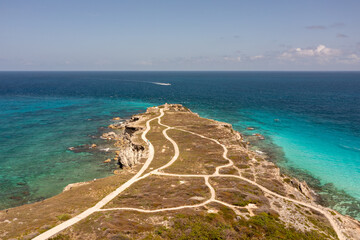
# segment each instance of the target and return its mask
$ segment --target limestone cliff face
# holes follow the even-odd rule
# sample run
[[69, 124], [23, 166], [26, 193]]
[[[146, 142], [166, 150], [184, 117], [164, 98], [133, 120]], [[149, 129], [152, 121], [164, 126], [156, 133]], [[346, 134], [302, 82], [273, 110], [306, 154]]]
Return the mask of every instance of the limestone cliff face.
[[[113, 124], [109, 125], [109, 129], [112, 129], [112, 131], [104, 134], [102, 136], [103, 139], [112, 140], [116, 140], [114, 146], [119, 150], [115, 151], [116, 155], [114, 160], [119, 162], [118, 163], [121, 168], [127, 167], [131, 167], [139, 163], [140, 160], [147, 157], [147, 152], [144, 146], [145, 144], [140, 137], [144, 129], [146, 119], [142, 114], [138, 114], [133, 116], [128, 120], [123, 123], [117, 124]], [[184, 111], [186, 108], [179, 104], [165, 104], [164, 107], [166, 109], [170, 107], [174, 108], [177, 111]], [[158, 107], [151, 107], [147, 109], [146, 113], [151, 114], [158, 113]], [[186, 111], [191, 112], [188, 108]]]
[[117, 153], [118, 161], [120, 167], [131, 167], [135, 165], [139, 162], [141, 158], [143, 158], [145, 154], [144, 153], [145, 148], [143, 146], [134, 144], [130, 142], [128, 142], [126, 143], [121, 145], [121, 150], [118, 155]]
[[119, 150], [114, 151], [116, 155], [114, 159], [118, 163], [121, 168], [126, 167], [131, 167], [139, 163], [140, 159], [146, 157], [145, 147], [142, 145], [143, 143], [138, 144], [136, 139], [140, 134], [144, 128], [138, 126], [138, 122], [142, 121], [142, 116], [133, 116], [132, 118], [124, 123], [118, 124], [112, 124], [108, 127], [113, 131], [102, 134], [103, 139], [111, 140], [115, 140], [114, 146]]

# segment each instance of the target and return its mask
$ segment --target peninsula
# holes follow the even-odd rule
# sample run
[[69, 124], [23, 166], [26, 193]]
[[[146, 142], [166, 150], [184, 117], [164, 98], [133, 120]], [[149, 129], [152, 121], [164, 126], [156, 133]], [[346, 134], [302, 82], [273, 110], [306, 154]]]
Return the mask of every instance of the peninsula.
[[356, 239], [360, 239], [360, 223], [354, 219], [318, 204], [316, 194], [305, 183], [281, 173], [278, 167], [256, 152], [252, 151], [239, 132], [235, 131], [230, 124], [202, 118], [180, 104], [166, 104], [161, 106], [148, 108], [146, 112], [134, 116], [127, 122], [109, 126], [109, 132], [103, 137], [111, 141], [118, 150], [114, 152], [114, 157], [107, 162], [117, 162], [124, 169], [115, 171], [113, 176], [88, 182], [70, 185], [60, 194], [40, 202], [0, 211], [0, 239], [172, 239]]

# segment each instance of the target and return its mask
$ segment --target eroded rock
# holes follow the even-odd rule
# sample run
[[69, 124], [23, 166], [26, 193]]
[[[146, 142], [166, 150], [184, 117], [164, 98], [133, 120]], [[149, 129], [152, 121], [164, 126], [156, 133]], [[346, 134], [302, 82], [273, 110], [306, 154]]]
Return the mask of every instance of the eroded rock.
[[103, 133], [101, 137], [102, 139], [113, 140], [119, 139], [119, 136], [114, 132], [106, 132], [108, 133]]

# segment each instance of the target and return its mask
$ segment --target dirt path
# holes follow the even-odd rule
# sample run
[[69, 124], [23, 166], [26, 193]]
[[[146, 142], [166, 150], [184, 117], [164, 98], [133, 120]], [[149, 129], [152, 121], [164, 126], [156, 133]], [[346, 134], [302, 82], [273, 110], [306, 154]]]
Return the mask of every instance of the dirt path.
[[[146, 135], [150, 129], [150, 122], [155, 119], [158, 119], [158, 123], [166, 128], [162, 132], [166, 139], [172, 143], [175, 151], [174, 155], [168, 163], [142, 176], [143, 172], [148, 168], [154, 156], [154, 149], [151, 142], [149, 146], [149, 157], [139, 172], [127, 182], [111, 193], [94, 206], [75, 217], [53, 228], [33, 239], [38, 240], [44, 240], [58, 233], [68, 227], [87, 217], [91, 214], [98, 211], [102, 211], [127, 210], [148, 213], [179, 210], [189, 208], [194, 208], [204, 206], [212, 202], [215, 202], [226, 206], [232, 209], [237, 214], [239, 209], [248, 207], [239, 207], [216, 199], [216, 192], [209, 182], [209, 178], [214, 177], [218, 177], [237, 178], [256, 186], [265, 192], [274, 196], [315, 210], [323, 214], [327, 218], [340, 240], [346, 240], [339, 227], [333, 219], [328, 211], [324, 208], [289, 198], [278, 194], [249, 179], [240, 176], [240, 170], [234, 164], [232, 160], [227, 157], [228, 150], [225, 145], [214, 139], [186, 130], [165, 125], [161, 123], [161, 118], [164, 114], [163, 109], [159, 109], [161, 113], [158, 117], [148, 120], [146, 124], [147, 128], [142, 135], [142, 139], [147, 143]], [[193, 205], [186, 205], [175, 207], [151, 210], [148, 210], [136, 208], [129, 208], [125, 207], [121, 208], [116, 208], [100, 209], [134, 183], [151, 175], [156, 175], [184, 177], [197, 177], [204, 178], [205, 183], [210, 191], [211, 195], [209, 199], [201, 203]], [[196, 135], [214, 142], [222, 147], [224, 151], [223, 156], [229, 163], [217, 167], [214, 173], [210, 175], [180, 174], [175, 174], [165, 173], [163, 170], [172, 165], [177, 159], [179, 155], [179, 148], [176, 142], [165, 133], [170, 129], [174, 129]], [[219, 171], [222, 168], [229, 167], [233, 167], [238, 171], [239, 175], [230, 175], [220, 174]]]
[[45, 232], [41, 234], [34, 238], [34, 240], [44, 240], [49, 238], [63, 230], [67, 228], [84, 219], [93, 213], [98, 211], [104, 206], [117, 196], [122, 192], [129, 187], [138, 180], [138, 179], [149, 166], [154, 158], [154, 148], [150, 141], [146, 138], [146, 134], [150, 131], [151, 127], [150, 126], [150, 122], [157, 118], [160, 122], [160, 118], [164, 115], [163, 108], [160, 111], [161, 114], [157, 117], [151, 119], [146, 122], [146, 130], [142, 133], [142, 137], [143, 141], [149, 143], [149, 151], [148, 158], [143, 166], [138, 173], [125, 183], [98, 202], [96, 205], [90, 208], [78, 215], [64, 222]]

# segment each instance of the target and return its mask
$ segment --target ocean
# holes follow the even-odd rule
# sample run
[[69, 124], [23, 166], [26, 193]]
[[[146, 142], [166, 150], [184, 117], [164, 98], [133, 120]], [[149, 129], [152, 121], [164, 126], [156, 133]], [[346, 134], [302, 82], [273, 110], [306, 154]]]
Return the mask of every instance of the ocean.
[[[0, 209], [12, 207], [41, 200], [59, 194], [67, 184], [109, 176], [119, 166], [102, 163], [110, 155], [105, 151], [71, 151], [67, 148], [94, 143], [105, 146], [103, 141], [99, 137], [113, 117], [129, 118], [133, 114], [145, 111], [147, 107], [168, 103], [181, 103], [201, 116], [231, 123], [235, 129], [243, 133], [252, 144], [254, 150], [262, 151], [286, 173], [308, 182], [320, 195], [322, 204], [332, 207], [342, 213], [360, 219], [360, 72], [0, 72]], [[253, 132], [265, 135], [265, 140], [258, 140], [252, 137]], [[246, 127], [255, 127], [252, 132]]]

